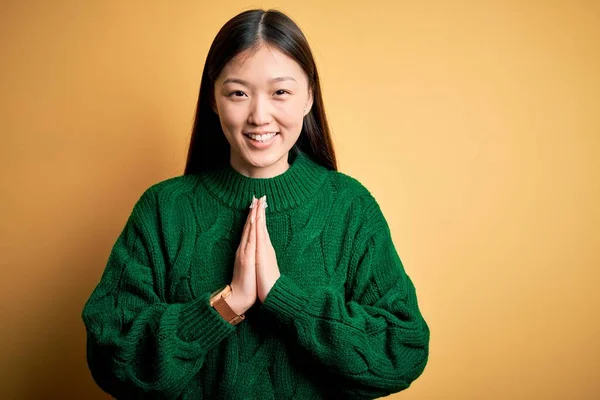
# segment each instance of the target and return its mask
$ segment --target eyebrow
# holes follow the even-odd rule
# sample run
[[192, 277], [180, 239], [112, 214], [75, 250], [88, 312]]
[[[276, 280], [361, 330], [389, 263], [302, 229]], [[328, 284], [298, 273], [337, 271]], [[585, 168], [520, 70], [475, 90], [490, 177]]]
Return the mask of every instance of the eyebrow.
[[[241, 84], [247, 86], [251, 86], [248, 82], [241, 79], [235, 78], [228, 78], [223, 81], [223, 85], [224, 85], [228, 83], [236, 83]], [[291, 80], [297, 82], [296, 79], [290, 76], [284, 76], [275, 78], [268, 80], [269, 83], [276, 83], [288, 80]]]

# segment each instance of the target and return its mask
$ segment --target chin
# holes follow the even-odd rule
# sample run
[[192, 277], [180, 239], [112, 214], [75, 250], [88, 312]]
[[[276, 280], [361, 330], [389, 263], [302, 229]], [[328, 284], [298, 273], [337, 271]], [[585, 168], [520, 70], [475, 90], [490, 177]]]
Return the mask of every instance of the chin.
[[265, 168], [271, 166], [280, 160], [281, 156], [278, 152], [272, 151], [268, 151], [270, 152], [265, 152], [261, 154], [254, 154], [244, 157], [245, 161], [250, 165], [257, 168]]

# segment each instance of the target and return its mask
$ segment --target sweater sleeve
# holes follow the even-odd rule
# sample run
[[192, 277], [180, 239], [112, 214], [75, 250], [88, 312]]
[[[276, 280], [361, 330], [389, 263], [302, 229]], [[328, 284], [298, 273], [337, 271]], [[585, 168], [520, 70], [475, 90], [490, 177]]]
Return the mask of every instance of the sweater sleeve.
[[405, 389], [422, 373], [428, 360], [429, 348], [429, 329], [418, 307], [415, 287], [405, 272], [392, 240], [389, 228], [374, 198], [370, 207], [368, 221], [360, 230], [344, 290], [331, 285], [318, 288], [309, 295], [286, 275], [282, 274], [266, 298], [263, 307], [272, 312], [291, 333], [291, 338], [307, 351], [319, 366], [339, 384], [338, 389], [348, 398], [372, 398], [385, 396]]
[[169, 399], [178, 397], [202, 367], [206, 354], [235, 330], [209, 304], [209, 292], [188, 303], [169, 303], [165, 301], [165, 257], [162, 250], [159, 218], [155, 198], [147, 190], [136, 204], [124, 228], [113, 247], [101, 279], [83, 308], [82, 316], [87, 332], [87, 362], [95, 381], [103, 390], [117, 398], [154, 398]]

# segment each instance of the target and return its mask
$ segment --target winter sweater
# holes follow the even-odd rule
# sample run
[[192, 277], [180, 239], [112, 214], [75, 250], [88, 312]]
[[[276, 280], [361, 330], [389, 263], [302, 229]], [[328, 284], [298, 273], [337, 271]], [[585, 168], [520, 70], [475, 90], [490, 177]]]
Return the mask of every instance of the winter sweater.
[[[194, 175], [177, 176], [152, 185], [140, 196], [114, 245], [101, 278], [84, 307], [82, 315], [87, 332], [87, 363], [98, 386], [118, 399], [290, 399], [376, 398], [403, 390], [422, 373], [428, 358], [429, 329], [418, 307], [415, 289], [396, 251], [386, 219], [372, 194], [353, 177], [321, 167], [302, 152], [289, 157], [290, 167], [283, 174], [267, 179], [245, 177], [230, 167]], [[281, 274], [264, 301], [247, 310], [244, 322], [232, 327], [209, 304], [209, 295], [231, 281], [235, 255], [253, 196], [267, 196], [266, 222]]]

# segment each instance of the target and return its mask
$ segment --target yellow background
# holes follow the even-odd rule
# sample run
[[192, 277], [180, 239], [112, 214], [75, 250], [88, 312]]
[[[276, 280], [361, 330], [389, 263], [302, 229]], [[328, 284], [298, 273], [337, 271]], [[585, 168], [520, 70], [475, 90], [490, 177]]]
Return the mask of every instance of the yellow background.
[[287, 13], [303, 28], [316, 55], [341, 170], [361, 180], [377, 197], [390, 224], [397, 249], [417, 287], [421, 308], [431, 328], [431, 356], [426, 370], [407, 392], [390, 397], [406, 399], [579, 399], [600, 397], [599, 368], [600, 306], [600, 19], [600, 1], [282, 1], [268, 3], [236, 1], [30, 1], [3, 1], [0, 10], [0, 181], [0, 316], [1, 392], [4, 399], [76, 398], [101, 399], [108, 397], [95, 387], [85, 363], [85, 332], [80, 316], [82, 306], [99, 279], [112, 246], [136, 200], [147, 186], [183, 172], [203, 63], [210, 44], [220, 27], [232, 16], [251, 7], [276, 7]]

